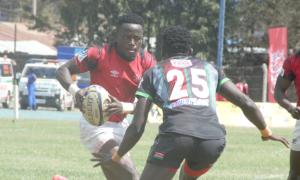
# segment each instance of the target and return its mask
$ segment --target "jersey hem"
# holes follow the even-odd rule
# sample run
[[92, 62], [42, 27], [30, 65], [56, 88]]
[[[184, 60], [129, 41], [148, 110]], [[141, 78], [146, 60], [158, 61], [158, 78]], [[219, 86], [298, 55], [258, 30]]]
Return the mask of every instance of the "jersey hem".
[[226, 82], [230, 80], [229, 78], [224, 78], [226, 79], [221, 80], [218, 86], [217, 91], [218, 95], [220, 93], [220, 89], [222, 85]]
[[142, 92], [138, 91], [134, 94], [137, 95], [142, 96], [147, 98], [153, 101], [154, 101], [154, 98], [152, 96]]

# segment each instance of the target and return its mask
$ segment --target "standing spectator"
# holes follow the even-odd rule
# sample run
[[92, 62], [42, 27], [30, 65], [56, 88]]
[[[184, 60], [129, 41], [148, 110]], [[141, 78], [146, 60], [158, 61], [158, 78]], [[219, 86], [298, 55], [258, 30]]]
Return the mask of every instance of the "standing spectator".
[[28, 87], [28, 100], [29, 110], [36, 110], [37, 106], [35, 95], [36, 83], [35, 84], [36, 79], [36, 76], [33, 69], [29, 69], [30, 74], [28, 78], [27, 89]]
[[239, 90], [240, 88], [241, 92], [242, 92], [246, 95], [248, 96], [248, 85], [244, 79], [243, 81], [237, 80], [236, 83], [235, 83]]

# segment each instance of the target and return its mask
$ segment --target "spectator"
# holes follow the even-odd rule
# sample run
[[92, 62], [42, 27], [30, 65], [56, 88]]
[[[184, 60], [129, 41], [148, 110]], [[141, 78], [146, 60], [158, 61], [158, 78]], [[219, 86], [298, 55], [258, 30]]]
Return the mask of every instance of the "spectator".
[[33, 69], [29, 69], [30, 74], [28, 78], [27, 89], [28, 87], [28, 100], [29, 110], [35, 110], [37, 109], [37, 105], [35, 96], [36, 82], [35, 84], [36, 78], [36, 76]]
[[236, 84], [236, 85], [241, 91], [242, 92], [246, 95], [248, 96], [248, 85], [245, 80], [240, 81], [239, 79], [238, 79], [235, 84]]

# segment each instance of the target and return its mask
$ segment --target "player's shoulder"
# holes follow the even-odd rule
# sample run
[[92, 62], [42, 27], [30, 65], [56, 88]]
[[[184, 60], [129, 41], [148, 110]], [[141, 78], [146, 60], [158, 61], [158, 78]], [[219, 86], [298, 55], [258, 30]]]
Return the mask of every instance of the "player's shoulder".
[[109, 44], [106, 44], [102, 46], [92, 46], [85, 49], [87, 50], [85, 50], [88, 56], [89, 57], [98, 58], [96, 59], [101, 59], [103, 56], [104, 58], [107, 53], [108, 55]]
[[137, 53], [139, 53], [139, 57], [140, 57], [142, 61], [156, 61], [156, 60], [155, 56], [150, 53], [146, 51], [141, 48], [140, 48], [139, 52]]
[[289, 56], [284, 62], [283, 68], [284, 67], [285, 69], [289, 68], [287, 69], [292, 69], [296, 67], [298, 68], [299, 65], [300, 67], [300, 51], [297, 52]]

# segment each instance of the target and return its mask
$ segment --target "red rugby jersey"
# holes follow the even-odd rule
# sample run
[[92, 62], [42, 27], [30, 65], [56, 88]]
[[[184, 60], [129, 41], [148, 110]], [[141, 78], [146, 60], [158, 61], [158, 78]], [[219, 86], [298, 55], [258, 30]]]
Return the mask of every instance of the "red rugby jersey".
[[[90, 85], [96, 84], [101, 86], [105, 88], [111, 95], [115, 97], [120, 101], [133, 103], [135, 99], [135, 94], [138, 85], [144, 72], [157, 64], [155, 57], [149, 53], [141, 49], [139, 51], [134, 61], [133, 62], [129, 62], [120, 57], [116, 49], [116, 44], [114, 41], [113, 43], [104, 45], [103, 47], [97, 46], [93, 46], [86, 50], [81, 54], [75, 57], [75, 62], [77, 66], [81, 73], [85, 72], [90, 71], [90, 76], [91, 78]], [[120, 122], [126, 117], [126, 113], [122, 114], [116, 115], [110, 115], [109, 121], [116, 122]]]
[[297, 106], [300, 106], [300, 74], [300, 51], [290, 56], [284, 61], [281, 73], [280, 74], [282, 77], [290, 81], [294, 81], [294, 83], [296, 90], [296, 94], [298, 98]]

